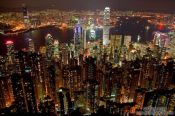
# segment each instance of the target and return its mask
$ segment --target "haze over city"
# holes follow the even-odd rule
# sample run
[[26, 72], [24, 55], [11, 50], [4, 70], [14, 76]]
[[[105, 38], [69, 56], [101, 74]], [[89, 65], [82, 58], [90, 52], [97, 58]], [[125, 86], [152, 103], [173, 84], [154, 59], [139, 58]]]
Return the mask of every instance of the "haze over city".
[[41, 9], [53, 8], [65, 10], [71, 10], [75, 9], [80, 10], [91, 10], [102, 9], [106, 6], [108, 6], [112, 8], [110, 9], [123, 10], [128, 10], [145, 11], [164, 12], [171, 12], [171, 13], [175, 12], [175, 1], [173, 0], [62, 0], [38, 0], [1, 0], [0, 6], [0, 10], [3, 11], [15, 10], [19, 11], [22, 4], [26, 4], [29, 8], [30, 9], [36, 10]]

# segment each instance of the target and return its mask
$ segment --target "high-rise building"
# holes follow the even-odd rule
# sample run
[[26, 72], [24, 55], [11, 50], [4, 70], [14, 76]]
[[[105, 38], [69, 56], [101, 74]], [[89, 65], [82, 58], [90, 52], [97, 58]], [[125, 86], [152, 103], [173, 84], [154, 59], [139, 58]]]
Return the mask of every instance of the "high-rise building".
[[56, 70], [54, 65], [50, 65], [48, 68], [48, 78], [49, 82], [48, 80], [49, 84], [48, 82], [49, 86], [49, 90], [50, 92], [49, 91], [50, 95], [55, 102], [57, 98], [56, 97], [56, 77], [55, 70]]
[[104, 15], [103, 26], [103, 45], [105, 46], [109, 44], [109, 37], [110, 23], [110, 8], [108, 7], [106, 7], [104, 11]]
[[86, 71], [86, 79], [89, 80], [95, 80], [96, 78], [96, 68], [95, 59], [91, 57], [86, 58], [86, 62], [85, 60], [86, 64], [86, 67], [85, 65]]
[[9, 77], [9, 75], [11, 72], [11, 70], [9, 70], [9, 66], [7, 69], [8, 63], [8, 61], [7, 63], [5, 58], [0, 56], [0, 92], [1, 90], [0, 94], [1, 92], [0, 99], [0, 108], [2, 108], [7, 107], [11, 105], [13, 101], [13, 94], [11, 85], [11, 81]]
[[58, 40], [55, 40], [54, 43], [54, 58], [59, 58], [59, 44]]
[[17, 110], [18, 113], [25, 112], [29, 112], [33, 113], [37, 112], [37, 109], [35, 96], [33, 84], [31, 75], [30, 74], [30, 69], [25, 69], [26, 74], [25, 72], [22, 77], [20, 74], [16, 73], [12, 74], [11, 78], [12, 82], [13, 91], [15, 102], [15, 103]]
[[8, 64], [13, 64], [14, 63], [13, 59], [14, 61], [14, 45], [13, 41], [9, 40], [7, 41], [6, 42], [7, 52], [8, 60]]
[[28, 10], [26, 5], [24, 4], [23, 3], [22, 8], [23, 12], [22, 10], [23, 13], [24, 23], [27, 28], [29, 27], [30, 20], [29, 19]]
[[77, 23], [74, 29], [74, 55], [77, 56], [78, 56], [78, 55], [80, 51], [79, 52], [81, 45], [82, 47], [83, 42], [82, 41], [82, 37], [83, 33], [82, 28], [80, 24], [81, 23]]
[[29, 46], [29, 51], [34, 52], [35, 50], [35, 48], [33, 40], [30, 38], [28, 38]]
[[83, 83], [83, 81], [81, 77], [81, 67], [77, 65], [78, 61], [75, 59], [70, 59], [70, 61], [69, 65], [65, 65], [62, 70], [63, 82], [63, 86], [68, 89], [69, 89], [71, 97], [73, 97], [74, 93], [73, 95], [74, 91], [76, 91], [80, 90]]
[[22, 83], [23, 83], [21, 79], [21, 75], [17, 73], [13, 73], [15, 74], [12, 74], [11, 78], [12, 82], [13, 91], [15, 102], [16, 108], [18, 113], [19, 112], [27, 112], [27, 106], [28, 108], [27, 103], [27, 102], [24, 96], [24, 87]]
[[71, 110], [72, 112], [72, 109], [73, 105], [72, 107], [71, 97], [69, 91], [69, 89], [63, 88], [59, 88], [58, 94], [57, 92], [60, 102], [60, 106], [61, 114], [70, 114]]
[[[11, 80], [10, 80], [9, 76], [5, 76], [1, 77], [0, 75], [0, 86], [1, 90], [0, 88], [1, 93], [0, 100], [1, 100], [0, 105], [1, 109], [3, 107], [9, 107], [12, 103], [14, 99], [13, 98], [13, 93], [11, 84]], [[5, 105], [2, 105], [3, 104]]]
[[54, 54], [54, 44], [53, 46], [54, 43], [53, 38], [51, 34], [47, 34], [45, 38], [46, 50], [46, 57], [48, 61], [52, 61], [51, 60]]
[[[4, 92], [4, 85], [3, 87], [4, 83], [1, 78], [0, 83], [0, 94], [1, 92], [0, 97], [0, 108], [5, 108], [6, 106], [6, 104]], [[2, 78], [1, 75], [0, 77]]]
[[38, 104], [41, 98], [42, 101], [44, 98], [45, 92], [44, 73], [43, 74], [44, 70], [43, 71], [44, 67], [44, 64], [43, 66], [42, 60], [43, 60], [41, 55], [33, 52], [29, 52], [30, 61], [29, 59], [30, 64], [29, 64], [31, 68], [32, 66], [32, 70], [31, 74], [34, 88], [36, 101]]
[[89, 58], [86, 58], [85, 63], [86, 61], [85, 68], [85, 73], [86, 77], [85, 84], [85, 92], [86, 90], [85, 94], [87, 102], [91, 108], [92, 112], [93, 111], [95, 110], [96, 102], [97, 104], [97, 99], [96, 99], [98, 95], [98, 83], [96, 79], [97, 74], [96, 73], [97, 69], [96, 66], [97, 68], [95, 61], [95, 59], [91, 57], [87, 57]]
[[14, 100], [13, 90], [10, 76], [15, 70], [14, 67], [16, 65], [14, 65], [16, 61], [15, 60], [15, 56], [14, 45], [13, 41], [9, 40], [7, 42], [6, 40], [7, 54], [7, 59], [8, 61], [4, 65], [3, 67], [4, 75], [2, 75], [2, 84], [1, 82], [3, 91], [2, 95], [3, 93], [5, 98], [5, 103], [6, 107], [10, 106]]
[[24, 93], [26, 98], [25, 98], [27, 102], [28, 111], [33, 113], [37, 112], [37, 107], [35, 95], [33, 83], [35, 83], [33, 81], [33, 77], [31, 75], [31, 69], [30, 68], [26, 68], [25, 71], [25, 73], [23, 75], [23, 80], [24, 90], [25, 92]]
[[46, 84], [46, 95], [50, 95], [52, 99], [54, 99], [56, 102], [55, 92], [56, 92], [55, 88], [56, 90], [56, 86], [55, 81], [56, 83], [55, 74], [55, 68], [53, 64], [52, 66], [52, 62], [54, 55], [54, 40], [51, 34], [48, 33], [45, 38], [46, 52], [46, 57], [45, 72], [46, 70], [45, 75], [45, 80], [44, 80]]
[[15, 102], [15, 104], [17, 107], [17, 112], [30, 112], [32, 113], [37, 112], [36, 97], [35, 98], [34, 82], [33, 82], [35, 77], [34, 73], [32, 71], [32, 67], [31, 58], [27, 52], [26, 52], [21, 51], [16, 54], [16, 60], [15, 64], [16, 70], [12, 73], [11, 77], [11, 81], [12, 85], [14, 98]]

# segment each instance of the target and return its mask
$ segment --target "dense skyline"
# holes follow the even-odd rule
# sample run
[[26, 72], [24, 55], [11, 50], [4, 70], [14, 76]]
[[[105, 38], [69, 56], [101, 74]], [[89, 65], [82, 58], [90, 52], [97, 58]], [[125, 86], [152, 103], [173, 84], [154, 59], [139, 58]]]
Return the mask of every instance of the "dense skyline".
[[106, 6], [110, 6], [112, 9], [125, 10], [147, 11], [162, 12], [166, 12], [175, 13], [175, 0], [63, 0], [65, 1], [59, 0], [1, 0], [0, 3], [0, 10], [3, 11], [12, 11], [17, 10], [15, 11], [20, 11], [22, 4], [26, 4], [28, 6], [29, 10], [35, 10], [52, 8], [64, 10], [71, 10], [75, 9], [77, 10], [81, 9], [88, 10], [102, 9]]

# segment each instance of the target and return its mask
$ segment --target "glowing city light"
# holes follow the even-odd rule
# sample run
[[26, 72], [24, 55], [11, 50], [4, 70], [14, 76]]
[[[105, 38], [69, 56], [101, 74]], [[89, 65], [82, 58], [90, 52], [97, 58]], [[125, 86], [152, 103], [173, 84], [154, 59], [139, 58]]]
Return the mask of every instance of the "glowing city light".
[[109, 36], [110, 22], [110, 8], [109, 7], [105, 7], [104, 12], [103, 26], [103, 45], [105, 45], [105, 46], [109, 44]]
[[141, 36], [139, 34], [137, 37], [137, 41], [139, 42], [141, 38]]
[[153, 40], [155, 44], [159, 46], [160, 47], [164, 47], [168, 45], [170, 37], [169, 39], [169, 37], [166, 33], [162, 33], [162, 32], [157, 31], [153, 33], [154, 35], [154, 40]]
[[[2, 77], [0, 84], [0, 91], [2, 92], [0, 96], [0, 111], [7, 110], [17, 114], [23, 112], [34, 113], [55, 113], [55, 115], [70, 115], [76, 111], [80, 111], [82, 115], [98, 114], [98, 112], [103, 110], [110, 114], [115, 115], [119, 114], [124, 115], [135, 114], [151, 106], [151, 111], [159, 107], [167, 107], [169, 111], [174, 111], [175, 94], [174, 91], [174, 80], [171, 82], [174, 76], [174, 70], [175, 46], [175, 32], [173, 26], [175, 27], [174, 17], [171, 22], [169, 20], [172, 16], [161, 14], [143, 13], [131, 11], [127, 12], [114, 11], [107, 7], [102, 10], [92, 11], [60, 11], [54, 10], [42, 11], [38, 13], [32, 12], [28, 14], [26, 6], [23, 6], [23, 17], [17, 13], [10, 15], [14, 21], [7, 20], [6, 16], [0, 16], [7, 21], [1, 23], [6, 23], [9, 29], [0, 30], [0, 35], [3, 31], [3, 38], [6, 49], [0, 49], [0, 55], [2, 50], [6, 52], [6, 57], [0, 56], [0, 78]], [[155, 101], [157, 103], [152, 105]], [[19, 16], [22, 18], [20, 21]]]
[[9, 40], [7, 42], [6, 40], [6, 45], [10, 45], [14, 43], [13, 41]]

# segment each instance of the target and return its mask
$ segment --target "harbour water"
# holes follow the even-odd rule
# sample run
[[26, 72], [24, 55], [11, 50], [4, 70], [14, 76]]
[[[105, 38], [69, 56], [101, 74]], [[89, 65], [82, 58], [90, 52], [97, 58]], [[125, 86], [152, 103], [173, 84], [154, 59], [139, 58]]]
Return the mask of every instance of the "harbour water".
[[35, 45], [35, 49], [38, 50], [40, 46], [44, 46], [45, 44], [45, 37], [48, 33], [52, 35], [53, 38], [58, 40], [61, 43], [68, 43], [73, 41], [73, 30], [71, 29], [66, 29], [62, 30], [58, 28], [53, 26], [48, 26], [50, 27], [45, 27], [37, 29], [34, 29], [24, 33], [9, 35], [0, 35], [0, 55], [5, 55], [6, 51], [6, 47], [5, 45], [6, 41], [11, 40], [15, 43], [14, 44], [15, 50], [19, 50], [27, 47], [28, 45], [28, 40], [29, 38], [33, 39], [33, 41]]

